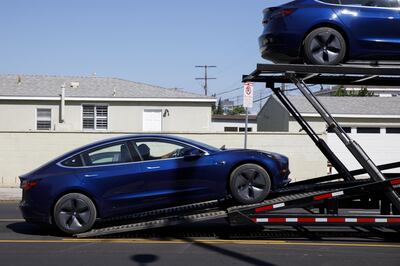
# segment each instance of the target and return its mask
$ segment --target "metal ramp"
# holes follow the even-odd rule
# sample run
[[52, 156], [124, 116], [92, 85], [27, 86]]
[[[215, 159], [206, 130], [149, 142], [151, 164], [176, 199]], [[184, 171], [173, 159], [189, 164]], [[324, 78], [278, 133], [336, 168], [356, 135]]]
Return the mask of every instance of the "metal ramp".
[[[254, 72], [243, 77], [243, 82], [262, 82], [275, 93], [278, 98], [335, 168], [338, 174], [321, 177], [293, 183], [282, 189], [271, 194], [269, 199], [261, 203], [234, 207], [230, 201], [215, 201], [192, 204], [112, 218], [106, 221], [112, 222], [116, 221], [122, 223], [114, 226], [105, 226], [75, 236], [79, 238], [99, 236], [206, 221], [224, 218], [228, 220], [231, 225], [253, 225], [262, 226], [285, 225], [293, 226], [314, 225], [354, 225], [361, 226], [370, 225], [400, 226], [400, 173], [384, 174], [380, 171], [400, 168], [400, 162], [376, 166], [373, 162], [357, 143], [349, 137], [328, 111], [312, 93], [306, 84], [370, 85], [397, 86], [400, 82], [400, 67], [339, 66], [277, 65], [272, 65], [260, 64]], [[349, 171], [337, 157], [323, 140], [319, 138], [312, 128], [276, 84], [291, 83], [295, 85], [326, 122], [329, 128], [336, 133], [363, 168], [358, 170]], [[365, 215], [350, 215], [342, 211], [353, 208], [360, 209], [373, 208], [377, 210], [377, 214]], [[370, 178], [366, 180], [356, 180], [356, 175], [368, 174]]]

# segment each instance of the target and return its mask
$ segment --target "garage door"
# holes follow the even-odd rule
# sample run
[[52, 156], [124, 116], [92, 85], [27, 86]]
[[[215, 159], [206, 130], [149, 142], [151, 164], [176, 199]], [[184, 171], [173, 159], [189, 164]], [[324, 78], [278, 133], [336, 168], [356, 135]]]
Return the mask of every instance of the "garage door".
[[153, 110], [144, 110], [143, 115], [143, 131], [146, 132], [161, 132], [162, 130], [162, 110], [155, 110], [151, 109]]

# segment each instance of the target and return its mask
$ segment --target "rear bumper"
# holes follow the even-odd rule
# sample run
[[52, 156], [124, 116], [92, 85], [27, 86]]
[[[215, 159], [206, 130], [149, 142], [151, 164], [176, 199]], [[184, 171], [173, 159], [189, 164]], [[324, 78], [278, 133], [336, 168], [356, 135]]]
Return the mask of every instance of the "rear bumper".
[[36, 209], [24, 200], [22, 200], [19, 204], [19, 208], [21, 212], [24, 219], [29, 223], [40, 223], [51, 224], [52, 222], [51, 217], [47, 214], [43, 213]]
[[259, 47], [261, 55], [264, 59], [271, 61], [275, 63], [295, 63], [301, 60], [300, 52], [301, 46], [301, 42], [298, 35], [294, 33], [293, 34], [284, 32], [286, 33], [265, 33], [259, 37]]

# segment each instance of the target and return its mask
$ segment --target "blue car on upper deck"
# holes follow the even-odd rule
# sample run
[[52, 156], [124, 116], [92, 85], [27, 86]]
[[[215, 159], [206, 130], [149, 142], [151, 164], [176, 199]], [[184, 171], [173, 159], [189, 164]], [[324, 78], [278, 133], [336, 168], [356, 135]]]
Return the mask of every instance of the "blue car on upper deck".
[[270, 191], [285, 186], [289, 181], [288, 158], [279, 154], [261, 151], [240, 149], [234, 150], [218, 149], [202, 143], [178, 137], [157, 135], [132, 135], [105, 140], [81, 147], [58, 158], [25, 175], [20, 176], [23, 197], [20, 206], [24, 218], [29, 222], [55, 223], [58, 228], [64, 232], [74, 234], [89, 230], [97, 219], [197, 202], [222, 199], [230, 195], [240, 204], [249, 204], [264, 200]]
[[333, 65], [353, 60], [367, 60], [371, 61], [386, 60], [400, 60], [400, 0], [295, 0], [277, 7], [271, 7], [264, 10], [264, 30], [259, 39], [260, 50], [263, 58], [276, 63], [299, 63], [305, 62], [310, 64], [327, 65]]

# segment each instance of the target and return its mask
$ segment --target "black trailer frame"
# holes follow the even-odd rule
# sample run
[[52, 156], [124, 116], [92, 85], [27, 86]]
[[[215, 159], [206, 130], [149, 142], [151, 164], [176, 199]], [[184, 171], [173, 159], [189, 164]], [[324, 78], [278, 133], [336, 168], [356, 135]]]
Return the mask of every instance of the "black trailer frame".
[[[260, 82], [265, 83], [267, 88], [272, 90], [277, 97], [339, 173], [293, 183], [282, 189], [271, 194], [267, 200], [261, 203], [241, 206], [232, 206], [229, 200], [205, 202], [140, 213], [110, 219], [107, 221], [118, 222], [116, 226], [101, 227], [88, 232], [76, 235], [76, 237], [92, 237], [197, 222], [225, 218], [233, 225], [256, 225], [260, 226], [283, 225], [295, 226], [316, 225], [400, 226], [400, 174], [383, 174], [381, 171], [400, 167], [400, 162], [377, 166], [354, 140], [350, 138], [329, 112], [313, 94], [306, 84], [373, 85], [394, 86], [400, 84], [400, 67], [341, 66], [325, 66], [270, 64], [259, 64], [254, 72], [243, 77], [243, 82]], [[349, 171], [337, 157], [324, 140], [319, 137], [282, 91], [276, 84], [289, 83], [294, 84], [326, 122], [328, 126], [346, 146], [363, 168], [358, 170]], [[351, 215], [341, 211], [346, 208], [357, 209], [373, 208], [379, 210], [379, 214], [357, 215]], [[356, 179], [355, 175], [368, 174], [369, 179]]]

